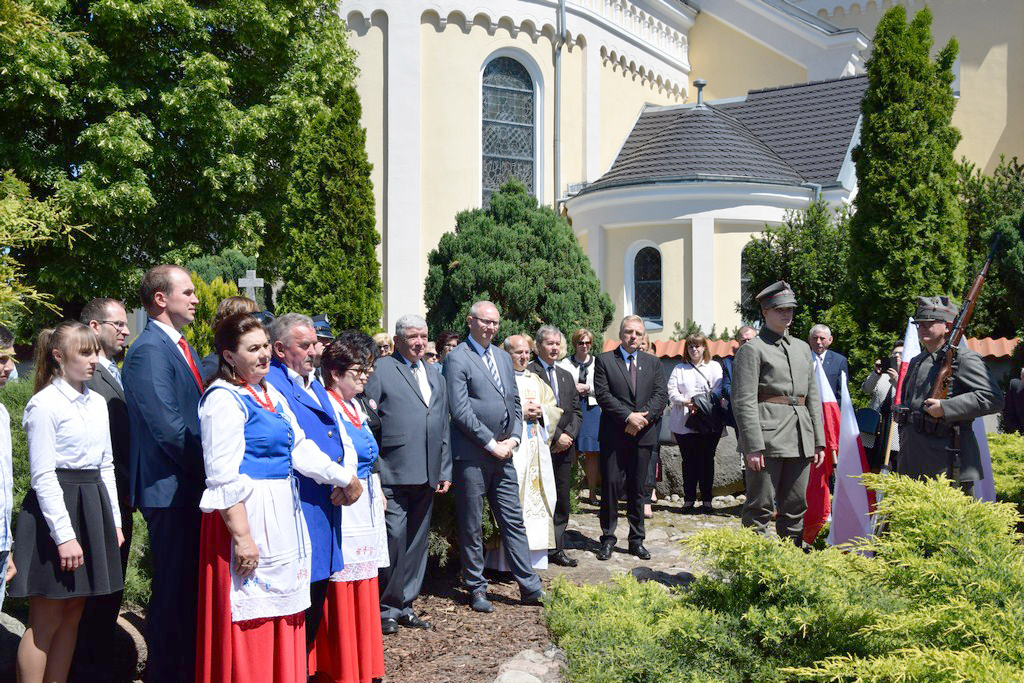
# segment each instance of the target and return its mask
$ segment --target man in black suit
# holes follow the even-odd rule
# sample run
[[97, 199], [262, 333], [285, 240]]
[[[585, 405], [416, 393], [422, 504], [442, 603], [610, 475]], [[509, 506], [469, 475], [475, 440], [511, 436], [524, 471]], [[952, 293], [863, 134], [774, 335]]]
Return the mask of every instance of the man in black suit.
[[191, 683], [195, 678], [199, 545], [201, 515], [198, 505], [205, 483], [198, 405], [203, 388], [199, 369], [200, 357], [184, 338], [182, 331], [194, 318], [198, 299], [189, 273], [176, 265], [160, 265], [147, 270], [140, 283], [140, 297], [149, 317], [145, 328], [129, 349], [122, 369], [130, 429], [130, 502], [141, 510], [148, 526], [153, 569], [152, 594], [147, 614], [148, 654], [145, 680], [149, 683]]
[[[87, 387], [105, 399], [108, 410], [115, 479], [125, 543], [120, 548], [122, 571], [126, 574], [133, 529], [128, 483], [129, 463], [129, 432], [128, 413], [123, 386], [117, 360], [122, 356], [127, 338], [130, 333], [126, 310], [119, 300], [108, 298], [96, 298], [87, 303], [79, 318], [96, 333], [100, 342], [99, 360], [92, 378], [86, 382]], [[78, 629], [78, 638], [69, 680], [87, 682], [112, 679], [113, 674], [108, 650], [113, 638], [123, 595], [123, 590], [109, 595], [88, 597]]]
[[558, 423], [554, 426], [550, 448], [556, 491], [556, 504], [553, 514], [554, 536], [555, 547], [548, 555], [550, 563], [573, 568], [579, 563], [565, 553], [564, 536], [570, 514], [571, 474], [576, 452], [575, 443], [582, 421], [582, 412], [575, 380], [569, 372], [555, 365], [561, 349], [562, 334], [556, 326], [544, 325], [537, 330], [535, 340], [537, 359], [527, 365], [528, 369], [540, 376], [553, 390], [559, 407], [563, 411]]
[[1003, 421], [1002, 428], [1005, 433], [1024, 433], [1024, 368], [1021, 373], [1019, 378], [1011, 380], [1004, 400]]
[[601, 546], [597, 554], [599, 560], [609, 560], [616, 543], [617, 503], [623, 486], [627, 493], [627, 518], [629, 522], [628, 552], [644, 560], [651, 556], [642, 543], [645, 537], [643, 510], [645, 495], [644, 484], [658, 436], [655, 426], [667, 403], [666, 377], [656, 356], [638, 350], [646, 327], [640, 316], [629, 316], [623, 319], [619, 329], [620, 347], [596, 356], [594, 380], [596, 398], [602, 410], [599, 432], [601, 451], [602, 494], [600, 516], [602, 529]]
[[849, 378], [849, 370], [847, 358], [839, 353], [829, 350], [833, 340], [830, 328], [823, 324], [816, 324], [810, 330], [808, 340], [812, 353], [822, 364], [826, 377], [833, 389], [837, 400], [841, 400], [841, 378], [844, 372]]
[[375, 403], [380, 420], [380, 478], [387, 505], [385, 516], [391, 566], [379, 570], [382, 631], [385, 635], [396, 633], [399, 626], [428, 629], [432, 626], [417, 616], [412, 606], [421, 589], [427, 564], [427, 544], [435, 493], [443, 494], [448, 491], [452, 477], [447, 393], [444, 378], [424, 361], [428, 336], [427, 322], [419, 315], [404, 315], [396, 321], [394, 341], [396, 351], [390, 356], [378, 359], [364, 390], [364, 396]]

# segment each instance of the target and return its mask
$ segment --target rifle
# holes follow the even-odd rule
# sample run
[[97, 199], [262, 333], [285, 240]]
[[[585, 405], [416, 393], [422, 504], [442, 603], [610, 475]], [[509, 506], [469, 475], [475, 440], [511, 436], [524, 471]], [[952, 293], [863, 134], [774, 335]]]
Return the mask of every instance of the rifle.
[[1001, 235], [997, 234], [992, 244], [988, 257], [964, 298], [963, 304], [941, 349], [944, 359], [936, 375], [930, 395], [932, 399], [947, 399], [953, 378], [953, 371], [956, 360], [958, 346], [972, 317], [976, 303], [998, 250]]

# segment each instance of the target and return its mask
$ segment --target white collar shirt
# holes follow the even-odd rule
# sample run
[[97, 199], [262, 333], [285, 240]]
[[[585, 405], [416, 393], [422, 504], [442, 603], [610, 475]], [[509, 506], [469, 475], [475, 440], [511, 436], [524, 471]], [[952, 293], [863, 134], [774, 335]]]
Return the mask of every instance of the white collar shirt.
[[28, 442], [32, 489], [36, 492], [41, 510], [56, 544], [60, 544], [76, 538], [64, 500], [64, 496], [55, 470], [61, 469], [84, 470], [99, 470], [110, 499], [115, 527], [122, 527], [114, 476], [107, 404], [101, 396], [85, 387], [81, 394], [59, 377], [34, 395], [25, 408], [23, 423]]
[[13, 507], [13, 457], [9, 411], [4, 406], [0, 404], [0, 516], [0, 552], [9, 551], [12, 545], [11, 522]]
[[184, 350], [180, 346], [179, 342], [183, 336], [182, 333], [171, 326], [151, 318], [148, 320], [166, 334], [173, 344], [178, 350], [182, 357], [188, 360]]
[[315, 380], [311, 372], [309, 376], [304, 377], [289, 367], [284, 365], [288, 376], [293, 382], [297, 384], [319, 405], [320, 401], [313, 389], [313, 384]]

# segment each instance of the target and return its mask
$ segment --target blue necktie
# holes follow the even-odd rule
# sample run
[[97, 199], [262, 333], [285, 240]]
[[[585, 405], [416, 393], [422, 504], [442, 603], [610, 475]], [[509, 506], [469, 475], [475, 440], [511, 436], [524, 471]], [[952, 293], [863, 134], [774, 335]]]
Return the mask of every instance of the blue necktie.
[[108, 367], [108, 370], [115, 380], [118, 385], [123, 391], [123, 384], [121, 375], [116, 363], [112, 361]]

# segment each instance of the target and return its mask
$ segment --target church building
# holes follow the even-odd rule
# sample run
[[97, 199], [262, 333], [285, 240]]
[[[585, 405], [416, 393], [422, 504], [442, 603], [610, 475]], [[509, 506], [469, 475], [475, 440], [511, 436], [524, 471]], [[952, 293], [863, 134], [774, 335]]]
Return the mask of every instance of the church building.
[[[361, 72], [357, 80], [375, 189], [387, 330], [402, 314], [421, 311], [428, 255], [462, 210], [481, 206], [505, 179], [519, 177], [543, 203], [564, 212], [616, 308], [615, 319], [634, 312], [647, 319], [654, 340], [668, 338], [676, 324], [692, 318], [706, 329], [737, 326], [744, 244], [819, 196], [836, 205], [850, 202], [857, 188], [850, 152], [859, 139], [859, 103], [865, 87], [864, 68], [875, 24], [892, 0], [372, 0], [341, 0], [339, 6]], [[954, 122], [965, 134], [959, 150], [983, 170], [992, 171], [1001, 155], [1024, 157], [1024, 129], [1011, 123], [1009, 113], [1024, 93], [1024, 59], [1020, 58], [1024, 3], [1017, 0], [930, 0], [936, 48], [956, 34], [961, 46], [956, 86], [961, 96]], [[903, 0], [911, 14], [925, 5], [922, 0]]]

